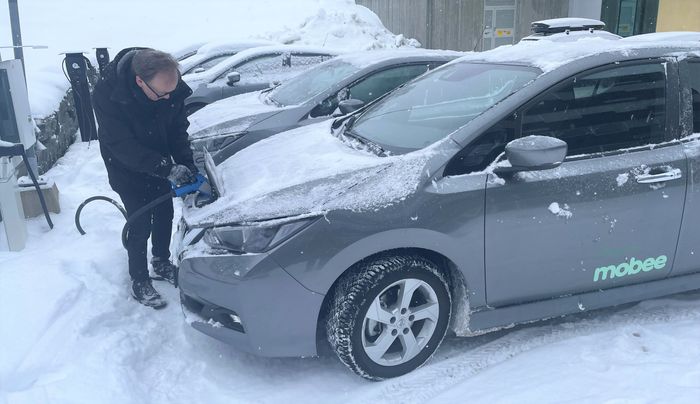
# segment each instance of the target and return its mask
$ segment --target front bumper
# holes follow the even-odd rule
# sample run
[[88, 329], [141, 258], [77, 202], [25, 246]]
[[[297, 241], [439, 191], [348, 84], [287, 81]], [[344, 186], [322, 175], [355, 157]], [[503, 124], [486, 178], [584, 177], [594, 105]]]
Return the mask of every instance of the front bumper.
[[[194, 328], [212, 337], [230, 344], [241, 350], [262, 356], [285, 357], [316, 356], [316, 334], [318, 317], [324, 296], [306, 289], [279, 266], [266, 254], [247, 254], [249, 255], [184, 256], [180, 263], [178, 278], [184, 313]], [[235, 273], [247, 273], [242, 277], [236, 276]]]

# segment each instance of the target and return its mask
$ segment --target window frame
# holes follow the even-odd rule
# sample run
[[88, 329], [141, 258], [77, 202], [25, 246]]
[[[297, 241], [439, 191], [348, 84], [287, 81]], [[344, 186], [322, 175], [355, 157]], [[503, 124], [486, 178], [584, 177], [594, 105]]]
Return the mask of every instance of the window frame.
[[[678, 139], [682, 140], [687, 137], [693, 135], [694, 117], [692, 98], [692, 91], [690, 71], [690, 65], [695, 64], [700, 65], [700, 57], [696, 56], [689, 56], [680, 62], [679, 63], [679, 77], [680, 85], [679, 94], [681, 94], [679, 102], [679, 130]], [[688, 133], [683, 133], [684, 127], [689, 127], [690, 129]]]
[[[685, 88], [689, 88], [689, 72], [686, 67], [685, 72], [686, 79], [683, 79], [683, 71], [682, 67], [679, 74], [679, 63], [676, 57], [654, 57], [609, 63], [580, 71], [563, 79], [541, 91], [515, 108], [501, 114], [492, 124], [485, 128], [466, 145], [453, 155], [443, 167], [443, 171], [467, 148], [510, 116], [514, 116], [514, 136], [512, 140], [522, 138], [522, 120], [524, 111], [537, 103], [550, 92], [569, 84], [573, 79], [582, 75], [595, 74], [613, 68], [641, 64], [666, 63], [665, 110], [666, 119], [663, 144], [644, 145], [623, 149], [580, 155], [567, 156], [563, 163], [630, 153], [677, 145], [679, 143], [681, 126], [681, 116], [680, 111], [682, 111], [681, 82], [688, 83]], [[466, 175], [480, 171], [473, 171], [457, 174], [451, 174], [451, 176]], [[496, 160], [492, 161], [489, 165], [493, 164], [504, 157], [502, 153]], [[696, 61], [700, 64], [700, 57], [685, 59]]]
[[677, 62], [669, 58], [657, 57], [615, 62], [580, 71], [545, 89], [516, 109], [518, 118], [516, 125], [515, 139], [522, 138], [522, 121], [525, 111], [533, 106], [550, 93], [570, 84], [572, 80], [583, 75], [591, 75], [621, 67], [649, 64], [661, 64], [666, 63], [665, 108], [664, 136], [659, 143], [635, 146], [628, 148], [585, 154], [567, 156], [563, 162], [575, 161], [647, 150], [665, 146], [667, 142], [678, 139], [678, 108], [679, 96]]
[[245, 64], [253, 62], [259, 59], [266, 58], [272, 56], [281, 57], [284, 53], [278, 53], [274, 52], [274, 53], [263, 54], [254, 56], [250, 58], [240, 62], [233, 66], [229, 68], [223, 73], [212, 80], [210, 83], [213, 83], [221, 79], [225, 79], [227, 75], [234, 72], [239, 68]]

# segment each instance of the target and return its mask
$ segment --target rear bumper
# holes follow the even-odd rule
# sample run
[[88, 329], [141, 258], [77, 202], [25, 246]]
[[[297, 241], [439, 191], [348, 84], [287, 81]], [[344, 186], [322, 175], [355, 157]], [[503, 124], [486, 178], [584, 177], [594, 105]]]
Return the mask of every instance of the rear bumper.
[[[306, 289], [265, 254], [251, 255], [226, 255], [184, 258], [180, 263], [178, 282], [181, 292], [181, 303], [188, 322], [196, 329], [212, 337], [230, 344], [241, 350], [261, 356], [280, 357], [316, 356], [316, 333], [318, 316], [324, 296]], [[241, 278], [233, 274], [242, 269], [248, 274]]]

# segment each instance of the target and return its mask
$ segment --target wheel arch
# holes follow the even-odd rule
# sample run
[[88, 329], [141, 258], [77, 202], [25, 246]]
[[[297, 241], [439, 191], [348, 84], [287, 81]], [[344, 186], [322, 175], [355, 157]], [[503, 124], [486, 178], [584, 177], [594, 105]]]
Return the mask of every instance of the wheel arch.
[[338, 285], [343, 277], [360, 266], [364, 263], [383, 257], [397, 255], [417, 255], [428, 259], [436, 264], [440, 270], [446, 277], [451, 297], [451, 318], [448, 330], [460, 335], [462, 330], [468, 329], [469, 315], [468, 284], [459, 268], [450, 258], [436, 251], [424, 248], [414, 247], [407, 247], [403, 248], [394, 248], [374, 253], [354, 263], [343, 271], [335, 280], [325, 295], [317, 319], [316, 342], [318, 354], [330, 352], [326, 337], [325, 324], [331, 303]]

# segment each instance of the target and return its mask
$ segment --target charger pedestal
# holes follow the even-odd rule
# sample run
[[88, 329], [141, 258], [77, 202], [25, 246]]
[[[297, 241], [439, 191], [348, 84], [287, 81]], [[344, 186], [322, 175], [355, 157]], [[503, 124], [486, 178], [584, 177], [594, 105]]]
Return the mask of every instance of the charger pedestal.
[[8, 245], [10, 251], [19, 251], [23, 250], [26, 244], [27, 236], [27, 231], [23, 207], [20, 192], [15, 175], [15, 165], [10, 157], [0, 157], [0, 213], [2, 217], [2, 222]]

